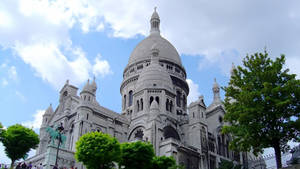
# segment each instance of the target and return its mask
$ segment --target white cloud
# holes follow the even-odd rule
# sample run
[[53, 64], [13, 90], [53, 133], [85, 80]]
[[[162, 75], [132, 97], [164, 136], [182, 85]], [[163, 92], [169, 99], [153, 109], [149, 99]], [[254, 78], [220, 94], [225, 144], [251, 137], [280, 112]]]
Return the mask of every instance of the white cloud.
[[45, 113], [45, 110], [37, 110], [35, 114], [33, 116], [33, 120], [31, 121], [27, 121], [22, 123], [22, 125], [27, 126], [25, 127], [31, 128], [35, 130], [35, 129], [39, 129], [42, 123], [43, 114]]
[[8, 70], [8, 74], [9, 78], [15, 81], [19, 80], [18, 79], [18, 75], [16, 69], [16, 67], [15, 66], [11, 66]]
[[19, 91], [15, 91], [16, 96], [20, 99], [23, 103], [27, 101], [26, 97], [20, 92]]
[[290, 73], [292, 73], [296, 74], [299, 79], [300, 75], [300, 66], [299, 68], [300, 62], [300, 57], [288, 57], [286, 61], [287, 69], [288, 67], [290, 69]]
[[8, 85], [8, 82], [6, 78], [2, 78], [1, 83], [3, 87], [4, 85], [4, 87]]
[[103, 77], [107, 75], [112, 74], [112, 70], [111, 72], [110, 66], [107, 60], [101, 60], [101, 56], [99, 53], [95, 59], [95, 64], [93, 66], [93, 73], [95, 76], [99, 76]]
[[199, 88], [198, 84], [194, 83], [191, 79], [188, 79], [186, 80], [188, 84], [190, 89], [189, 94], [187, 98], [188, 105], [189, 104], [192, 102], [197, 100], [200, 95]]
[[[300, 25], [300, 12], [297, 7], [300, 2], [293, 0], [288, 3], [279, 0], [271, 1], [262, 1], [258, 0], [237, 2], [233, 0], [215, 3], [214, 1], [192, 0], [187, 3], [182, 1], [171, 1], [121, 0], [116, 3], [110, 0], [75, 0], [71, 1], [67, 0], [1, 0], [0, 5], [0, 18], [2, 18], [0, 26], [0, 45], [17, 51], [17, 55], [33, 68], [37, 75], [57, 88], [63, 85], [56, 82], [65, 81], [68, 77], [77, 84], [81, 83], [87, 79], [89, 74], [95, 70], [87, 60], [82, 49], [72, 46], [69, 30], [78, 24], [84, 33], [106, 29], [110, 29], [113, 37], [132, 38], [138, 34], [147, 35], [149, 31], [149, 20], [154, 6], [158, 6], [158, 11], [161, 18], [161, 33], [171, 41], [181, 54], [199, 55], [199, 68], [218, 67], [223, 74], [228, 74], [232, 62], [239, 64], [241, 60], [246, 54], [261, 51], [266, 46], [270, 52], [270, 56], [277, 56], [281, 53], [285, 53], [288, 58], [287, 65], [299, 75], [299, 71], [294, 61], [296, 57], [290, 59], [291, 56], [300, 56], [299, 46], [300, 42], [299, 34], [297, 29]], [[101, 76], [101, 72], [107, 68], [96, 71]], [[33, 58], [27, 54], [35, 54]], [[60, 66], [67, 64], [66, 68]], [[74, 52], [71, 50], [79, 50]], [[98, 62], [104, 64], [106, 62]]]
[[63, 53], [55, 43], [47, 42], [49, 43], [40, 43], [29, 45], [23, 46], [25, 45], [18, 45], [15, 49], [20, 57], [22, 58], [24, 62], [30, 65], [36, 71], [36, 75], [40, 77], [51, 84], [57, 89], [61, 87], [66, 79], [71, 79], [74, 84], [79, 84], [83, 82], [89, 78], [89, 71], [91, 66], [84, 53], [80, 48], [74, 48], [68, 47], [66, 53], [69, 57], [69, 58]]

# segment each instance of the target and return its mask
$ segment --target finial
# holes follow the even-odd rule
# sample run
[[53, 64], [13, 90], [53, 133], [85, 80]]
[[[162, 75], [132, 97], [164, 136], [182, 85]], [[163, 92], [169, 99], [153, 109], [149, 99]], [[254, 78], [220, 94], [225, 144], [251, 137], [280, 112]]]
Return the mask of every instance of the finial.
[[52, 107], [52, 103], [50, 103], [50, 107]]
[[156, 12], [157, 7], [155, 5], [154, 10]]
[[94, 74], [93, 79], [94, 82], [96, 78]]
[[66, 84], [69, 84], [69, 79], [67, 79], [66, 82]]
[[217, 83], [216, 80], [216, 78], [214, 78], [214, 82]]

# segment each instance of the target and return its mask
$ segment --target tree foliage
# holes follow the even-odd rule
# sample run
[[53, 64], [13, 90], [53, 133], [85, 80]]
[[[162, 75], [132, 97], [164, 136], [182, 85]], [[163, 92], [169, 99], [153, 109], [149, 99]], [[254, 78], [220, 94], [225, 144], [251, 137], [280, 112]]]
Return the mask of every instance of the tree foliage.
[[223, 160], [221, 158], [221, 162], [219, 164], [219, 168], [217, 169], [240, 169], [243, 168], [239, 165], [233, 165], [235, 164], [231, 161]]
[[4, 131], [3, 126], [0, 121], [0, 142], [2, 142], [2, 136], [5, 130]]
[[172, 157], [161, 156], [157, 156], [153, 158], [152, 163], [152, 169], [177, 169], [179, 166], [176, 165], [176, 162], [174, 158]]
[[5, 152], [7, 156], [11, 159], [12, 163], [11, 165], [12, 167], [15, 161], [20, 159], [26, 157], [28, 152], [31, 150], [29, 149], [35, 148], [38, 146], [39, 142], [39, 138], [37, 134], [31, 129], [30, 129], [18, 124], [8, 127], [1, 135], [1, 140], [5, 148]]
[[272, 147], [275, 149], [277, 167], [281, 167], [281, 158], [280, 154], [287, 146], [287, 141], [294, 139], [299, 139], [300, 131], [299, 133], [300, 97], [300, 81], [296, 79], [296, 75], [288, 73], [289, 69], [284, 69], [285, 59], [284, 55], [274, 60], [270, 59], [267, 52], [262, 53], [255, 53], [254, 55], [248, 56], [243, 60], [243, 67], [239, 66], [233, 71], [228, 87], [224, 87], [226, 94], [225, 103], [226, 113], [224, 118], [230, 125], [223, 127], [223, 133], [231, 133], [234, 139], [230, 144], [230, 148], [239, 151], [248, 151], [252, 150], [255, 154], [262, 152], [263, 148]]
[[75, 157], [77, 161], [82, 162], [87, 168], [88, 169], [110, 169], [114, 167], [113, 161], [114, 162], [119, 162], [120, 158], [121, 151], [120, 150], [120, 145], [116, 138], [114, 138], [106, 134], [99, 132], [92, 132], [84, 135], [76, 142], [76, 148]]
[[149, 143], [146, 143], [139, 141], [135, 142], [129, 143], [123, 143], [121, 146], [122, 157], [121, 159], [120, 166], [124, 166], [125, 168], [123, 169], [140, 169], [141, 167], [145, 169], [150, 169], [152, 164], [152, 160], [155, 155], [154, 153], [153, 146], [153, 145]]

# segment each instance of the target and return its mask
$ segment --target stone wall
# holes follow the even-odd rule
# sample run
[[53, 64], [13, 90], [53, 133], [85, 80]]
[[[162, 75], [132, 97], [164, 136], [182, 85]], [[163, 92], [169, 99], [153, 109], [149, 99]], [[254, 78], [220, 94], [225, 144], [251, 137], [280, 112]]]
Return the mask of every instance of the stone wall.
[[289, 167], [281, 168], [284, 169], [300, 169], [300, 164], [297, 164]]

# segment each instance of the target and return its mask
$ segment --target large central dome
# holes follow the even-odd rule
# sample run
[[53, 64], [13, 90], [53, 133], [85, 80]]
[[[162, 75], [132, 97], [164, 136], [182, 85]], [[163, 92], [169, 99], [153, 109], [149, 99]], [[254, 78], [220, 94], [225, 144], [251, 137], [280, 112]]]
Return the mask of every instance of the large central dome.
[[130, 58], [129, 59], [128, 65], [130, 65], [137, 62], [145, 60], [150, 60], [151, 56], [150, 50], [151, 51], [152, 44], [157, 44], [158, 48], [160, 52], [160, 56], [159, 60], [166, 60], [177, 64], [181, 66], [181, 60], [179, 55], [177, 51], [173, 45], [167, 40], [165, 38], [161, 37], [160, 32], [159, 26], [160, 24], [160, 19], [155, 9], [150, 21], [151, 25], [150, 35], [145, 39], [138, 44], [131, 54]]
[[152, 58], [151, 57], [151, 48], [153, 44], [157, 44], [158, 48], [158, 49], [160, 52], [160, 60], [167, 60], [175, 63], [182, 66], [180, 57], [174, 46], [167, 40], [159, 35], [160, 34], [150, 34], [149, 36], [138, 44], [131, 54], [128, 64], [130, 65], [136, 62]]

